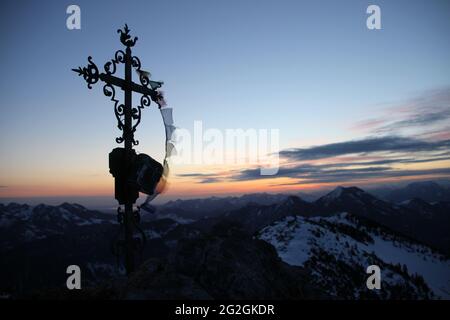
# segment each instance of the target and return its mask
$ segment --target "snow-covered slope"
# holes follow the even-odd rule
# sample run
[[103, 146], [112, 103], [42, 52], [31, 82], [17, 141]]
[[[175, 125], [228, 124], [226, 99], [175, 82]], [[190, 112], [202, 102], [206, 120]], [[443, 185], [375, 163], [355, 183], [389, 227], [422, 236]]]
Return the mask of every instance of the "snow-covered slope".
[[51, 235], [63, 234], [72, 231], [78, 227], [86, 227], [116, 223], [114, 215], [106, 214], [97, 211], [89, 210], [80, 205], [65, 203], [57, 206], [53, 206], [41, 204], [36, 206], [31, 206], [24, 204], [11, 203], [7, 205], [0, 204], [0, 249], [6, 249], [23, 242], [29, 242], [46, 238]]
[[[377, 224], [366, 219], [345, 213], [341, 213], [328, 217], [315, 217], [309, 218], [298, 216], [289, 216], [276, 222], [260, 231], [257, 237], [270, 243], [276, 248], [281, 259], [290, 265], [302, 266], [310, 270], [313, 281], [321, 285], [332, 295], [344, 298], [362, 298], [376, 295], [380, 298], [439, 298], [450, 299], [450, 261], [444, 256], [421, 244], [403, 237]], [[366, 287], [366, 280], [368, 276], [365, 272], [368, 265], [378, 265], [381, 269], [381, 290], [370, 291]]]
[[37, 222], [49, 224], [50, 223], [61, 226], [66, 225], [83, 225], [104, 223], [114, 220], [114, 216], [102, 213], [98, 211], [89, 210], [82, 206], [77, 204], [64, 203], [57, 206], [53, 206], [41, 204], [36, 206], [31, 206], [24, 204], [11, 203], [7, 205], [0, 204], [0, 226], [3, 227], [19, 222], [37, 223]]

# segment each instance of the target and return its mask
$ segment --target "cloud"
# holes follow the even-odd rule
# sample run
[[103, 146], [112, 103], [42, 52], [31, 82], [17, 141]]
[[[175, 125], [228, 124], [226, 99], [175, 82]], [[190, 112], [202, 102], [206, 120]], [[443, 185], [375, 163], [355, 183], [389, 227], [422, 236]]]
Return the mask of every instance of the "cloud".
[[280, 157], [292, 160], [302, 161], [307, 160], [314, 160], [353, 154], [364, 154], [378, 152], [396, 153], [401, 152], [406, 152], [411, 153], [427, 151], [438, 151], [448, 149], [450, 145], [450, 140], [445, 140], [437, 142], [429, 142], [411, 138], [392, 136], [388, 136], [384, 137], [373, 137], [360, 140], [355, 140], [310, 147], [311, 148], [291, 149], [280, 151]]
[[[380, 167], [370, 167], [339, 169], [327, 168], [323, 165], [322, 168], [316, 168], [310, 172], [306, 172], [302, 170], [296, 171], [292, 170], [288, 172], [284, 172], [280, 169], [280, 174], [276, 177], [286, 177], [299, 179], [295, 182], [289, 183], [272, 184], [272, 186], [278, 186], [302, 184], [333, 183], [341, 183], [345, 182], [366, 180], [380, 178], [384, 178], [418, 176], [441, 175], [446, 176], [450, 175], [450, 168], [443, 168], [416, 170], [407, 170], [395, 169], [386, 166]], [[240, 181], [261, 179], [265, 179], [266, 177], [255, 174], [254, 170], [243, 170], [232, 179], [235, 181]]]
[[[282, 150], [279, 155], [287, 161], [279, 170], [275, 178], [287, 178], [300, 179], [295, 184], [334, 182], [339, 183], [355, 180], [362, 180], [391, 177], [400, 177], [416, 175], [450, 175], [450, 168], [441, 168], [417, 170], [397, 169], [398, 165], [403, 164], [428, 163], [450, 160], [449, 146], [450, 140], [435, 142], [422, 141], [416, 139], [400, 137], [383, 137], [381, 138], [371, 138], [355, 141], [347, 141], [339, 143], [329, 144], [307, 148]], [[228, 179], [232, 181], [244, 181], [271, 178], [266, 176], [261, 176], [258, 168], [251, 168], [236, 172]], [[334, 162], [328, 163], [324, 162], [317, 164], [318, 161], [325, 160], [332, 157]], [[358, 158], [353, 157], [349, 159], [344, 157], [353, 154], [361, 154]], [[373, 160], [373, 158], [382, 155], [382, 159]], [[279, 185], [292, 185], [285, 182]], [[316, 163], [307, 163], [313, 160]]]
[[407, 129], [413, 129], [417, 131], [421, 131], [425, 134], [431, 130], [437, 135], [434, 136], [438, 137], [438, 133], [443, 133], [448, 132], [448, 126], [450, 119], [450, 87], [428, 91], [412, 99], [410, 99], [401, 104], [398, 104], [387, 109], [382, 116], [361, 121], [355, 124], [352, 128], [359, 131], [363, 131], [374, 134], [398, 134]]
[[211, 174], [197, 173], [186, 173], [182, 174], [178, 174], [178, 176], [183, 177], [204, 177], [211, 176]]
[[178, 174], [177, 176], [181, 177], [185, 177], [197, 179], [197, 183], [206, 183], [204, 184], [210, 183], [214, 183], [218, 182], [223, 181], [223, 179], [219, 174], [215, 174], [195, 173], [186, 173], [184, 174]]
[[[369, 172], [350, 170], [346, 172], [341, 172], [337, 174], [333, 173], [329, 173], [318, 176], [310, 176], [289, 184], [292, 185], [307, 184], [330, 183], [342, 184], [346, 182], [357, 181], [371, 180], [379, 178], [395, 178], [408, 177], [433, 176], [450, 177], [450, 168], [436, 168], [438, 169], [416, 170], [388, 170], [384, 171], [382, 170]], [[272, 186], [281, 186], [287, 184], [272, 184]]]
[[210, 178], [205, 178], [200, 180], [199, 183], [207, 184], [210, 183], [215, 183], [223, 181], [223, 179], [218, 177], [208, 177]]
[[418, 127], [428, 127], [432, 125], [437, 123], [442, 122], [450, 118], [450, 109], [445, 109], [432, 111], [428, 110], [420, 110], [420, 112], [414, 114], [406, 119], [395, 121], [391, 123], [382, 126], [375, 129], [375, 131], [380, 133], [385, 132], [394, 132], [401, 128]]

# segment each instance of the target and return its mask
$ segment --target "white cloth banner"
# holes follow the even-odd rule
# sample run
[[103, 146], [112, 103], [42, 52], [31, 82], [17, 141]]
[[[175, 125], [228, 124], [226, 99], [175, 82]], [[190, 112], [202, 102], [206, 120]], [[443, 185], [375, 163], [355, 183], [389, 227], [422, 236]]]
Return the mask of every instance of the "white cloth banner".
[[161, 178], [155, 190], [154, 194], [148, 196], [143, 205], [147, 205], [149, 203], [159, 194], [165, 189], [169, 172], [169, 159], [172, 155], [176, 153], [175, 145], [172, 139], [173, 132], [177, 129], [173, 124], [172, 108], [165, 107], [160, 109], [160, 111], [162, 118], [164, 124], [166, 137], [165, 146], [165, 155], [163, 163], [163, 173]]
[[163, 119], [164, 125], [173, 125], [173, 119], [172, 112], [172, 108], [167, 108], [161, 108], [160, 111]]

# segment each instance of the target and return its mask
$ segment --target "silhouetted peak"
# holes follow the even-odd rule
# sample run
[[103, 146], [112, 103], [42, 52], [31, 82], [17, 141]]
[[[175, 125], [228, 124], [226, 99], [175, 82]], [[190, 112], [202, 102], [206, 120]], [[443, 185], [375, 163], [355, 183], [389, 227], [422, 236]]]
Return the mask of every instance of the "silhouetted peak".
[[407, 185], [408, 188], [441, 188], [441, 186], [437, 183], [433, 181], [417, 181], [419, 182], [414, 182]]
[[290, 195], [286, 198], [285, 202], [288, 203], [295, 203], [304, 202], [299, 196], [291, 195]]
[[335, 189], [319, 199], [320, 202], [327, 201], [332, 201], [339, 198], [351, 196], [352, 197], [360, 197], [364, 195], [368, 195], [369, 194], [359, 188], [354, 186], [350, 187], [337, 186]]
[[432, 207], [432, 205], [422, 199], [416, 197], [409, 200], [407, 200], [401, 203], [402, 205], [410, 208], [423, 209], [427, 208], [427, 209]]

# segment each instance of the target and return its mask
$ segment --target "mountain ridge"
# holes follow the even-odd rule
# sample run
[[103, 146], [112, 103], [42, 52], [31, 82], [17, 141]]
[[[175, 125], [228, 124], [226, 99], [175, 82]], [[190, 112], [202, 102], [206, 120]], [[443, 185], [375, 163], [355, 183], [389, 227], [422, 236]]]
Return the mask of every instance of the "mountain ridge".
[[[428, 240], [440, 238], [440, 249], [447, 249], [441, 243], [450, 243], [448, 228], [450, 202], [429, 203], [416, 198], [397, 204], [385, 201], [357, 187], [344, 187], [340, 186], [312, 202], [305, 201], [295, 195], [277, 195], [262, 204], [252, 201], [257, 198], [252, 195], [238, 201], [234, 198], [225, 199], [215, 198], [211, 200], [219, 210], [215, 213], [208, 205], [196, 215], [189, 212], [209, 200], [197, 203], [190, 201], [191, 208], [184, 207], [182, 199], [159, 211], [143, 212], [141, 227], [146, 235], [148, 244], [142, 256], [143, 261], [148, 261], [140, 270], [140, 279], [145, 279], [144, 294], [135, 281], [130, 283], [129, 297], [158, 297], [160, 286], [168, 286], [173, 279], [179, 279], [181, 287], [172, 287], [174, 297], [177, 290], [184, 290], [190, 298], [209, 297], [216, 298], [232, 296], [239, 286], [226, 293], [226, 288], [239, 273], [231, 272], [222, 275], [218, 270], [227, 262], [218, 249], [225, 240], [229, 256], [242, 257], [249, 254], [244, 250], [255, 237], [273, 247], [275, 255], [266, 250], [265, 259], [275, 266], [280, 258], [289, 266], [259, 274], [263, 277], [277, 277], [276, 272], [285, 273], [278, 278], [280, 282], [298, 277], [302, 287], [308, 286], [304, 279], [311, 277], [315, 279], [308, 294], [315, 297], [380, 299], [399, 298], [424, 299], [446, 296], [439, 289], [436, 282], [426, 274], [417, 273], [405, 260], [399, 267], [396, 261], [387, 259], [385, 253], [397, 250], [404, 256], [411, 255], [417, 266], [422, 258], [435, 263], [423, 268], [431, 270], [442, 263], [435, 259], [439, 254], [446, 262], [449, 258], [434, 250]], [[118, 228], [115, 216], [86, 208], [78, 204], [62, 203], [58, 206], [12, 204], [0, 204], [0, 251], [5, 258], [0, 264], [1, 292], [10, 288], [21, 294], [45, 283], [49, 286], [63, 285], [65, 275], [57, 272], [74, 261], [82, 267], [88, 286], [98, 286], [103, 281], [114, 281], [123, 277], [123, 270], [117, 267], [114, 256], [109, 252], [110, 240], [117, 236]], [[386, 295], [374, 295], [360, 286], [365, 276], [364, 263], [379, 263], [388, 273]], [[310, 228], [298, 252], [309, 252], [309, 258], [299, 265], [286, 260], [279, 240], [295, 234], [304, 227]], [[184, 272], [185, 266], [192, 265], [193, 252], [211, 252], [217, 257], [216, 265], [203, 280], [191, 273]], [[250, 281], [255, 258], [246, 261], [246, 267], [239, 272], [249, 272], [239, 276], [247, 282], [242, 297], [271, 296], [265, 291], [274, 284], [267, 282], [261, 287]], [[162, 274], [168, 282], [154, 282], [155, 270], [169, 262], [168, 269]], [[203, 292], [199, 289], [219, 279], [225, 283], [221, 290], [215, 292], [212, 287]], [[292, 286], [293, 295], [282, 293], [287, 299], [302, 298]], [[31, 277], [30, 267], [44, 275], [40, 278]], [[16, 283], [27, 283], [30, 287], [20, 289]], [[353, 248], [336, 238], [353, 242]], [[225, 206], [230, 199], [235, 205]], [[347, 289], [355, 286], [359, 288], [352, 291]], [[335, 271], [343, 272], [343, 279]], [[326, 289], [336, 283], [332, 291]], [[408, 265], [408, 270], [403, 270], [403, 265]], [[209, 241], [216, 241], [211, 247]], [[291, 231], [296, 222], [296, 229]], [[431, 293], [437, 291], [436, 297]]]

